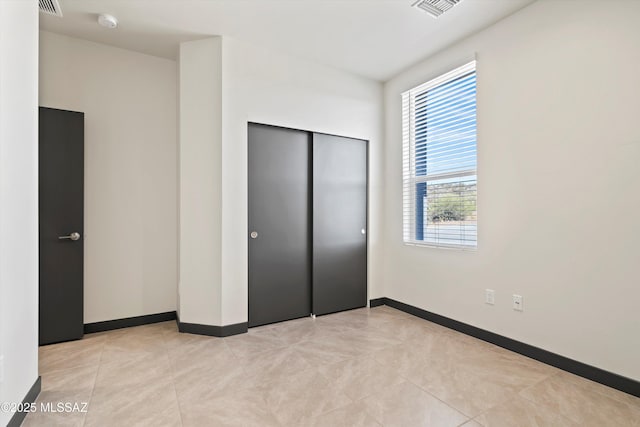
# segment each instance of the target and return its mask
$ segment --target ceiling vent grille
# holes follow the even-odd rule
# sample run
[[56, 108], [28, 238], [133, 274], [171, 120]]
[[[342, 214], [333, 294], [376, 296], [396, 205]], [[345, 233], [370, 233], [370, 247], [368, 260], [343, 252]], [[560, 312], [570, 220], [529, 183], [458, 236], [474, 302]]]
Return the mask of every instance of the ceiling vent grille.
[[39, 8], [40, 12], [51, 15], [61, 17], [63, 16], [59, 3], [59, 0], [39, 0]]
[[426, 12], [435, 18], [439, 18], [438, 17], [452, 8], [462, 0], [417, 0], [412, 6], [422, 10]]

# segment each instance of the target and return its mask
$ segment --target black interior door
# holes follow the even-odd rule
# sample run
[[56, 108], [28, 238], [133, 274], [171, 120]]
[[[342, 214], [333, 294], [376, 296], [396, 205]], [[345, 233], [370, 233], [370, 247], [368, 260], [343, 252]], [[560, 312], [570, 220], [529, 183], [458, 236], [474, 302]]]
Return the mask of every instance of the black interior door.
[[367, 286], [367, 141], [322, 134], [313, 134], [313, 262], [312, 267], [313, 313], [319, 315], [366, 306]]
[[249, 123], [248, 132], [248, 198], [249, 286], [249, 327], [307, 316], [311, 314], [311, 263], [309, 163], [310, 159], [310, 135], [306, 132]]
[[83, 338], [83, 231], [84, 157], [84, 113], [40, 107], [39, 112], [39, 305], [39, 339], [40, 345]]

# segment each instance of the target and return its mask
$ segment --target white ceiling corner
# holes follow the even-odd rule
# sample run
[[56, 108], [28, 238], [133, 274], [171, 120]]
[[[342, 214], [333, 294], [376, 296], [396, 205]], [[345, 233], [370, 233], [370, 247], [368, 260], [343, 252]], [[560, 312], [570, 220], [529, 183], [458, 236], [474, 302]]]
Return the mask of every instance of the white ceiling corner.
[[[40, 14], [41, 29], [175, 60], [179, 42], [215, 35], [227, 35], [253, 44], [341, 69], [380, 81], [387, 80], [408, 66], [530, 4], [535, 0], [465, 0], [437, 19], [411, 6], [415, 0], [59, 0], [64, 18]], [[120, 25], [114, 30], [105, 29], [96, 23], [99, 13], [110, 13], [118, 19]]]

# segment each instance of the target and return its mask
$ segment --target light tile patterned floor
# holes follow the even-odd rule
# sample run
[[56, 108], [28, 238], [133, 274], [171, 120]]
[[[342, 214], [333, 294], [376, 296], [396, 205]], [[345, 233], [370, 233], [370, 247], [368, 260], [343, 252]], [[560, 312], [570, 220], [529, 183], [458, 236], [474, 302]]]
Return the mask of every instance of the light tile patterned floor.
[[43, 389], [38, 402], [88, 402], [88, 413], [31, 413], [25, 420], [25, 426], [331, 426], [581, 426], [640, 426], [640, 399], [561, 371], [527, 358], [382, 305], [372, 309], [360, 309], [311, 319], [307, 318], [253, 329], [248, 333], [223, 339], [178, 333], [174, 321], [89, 335], [82, 340], [39, 348]]

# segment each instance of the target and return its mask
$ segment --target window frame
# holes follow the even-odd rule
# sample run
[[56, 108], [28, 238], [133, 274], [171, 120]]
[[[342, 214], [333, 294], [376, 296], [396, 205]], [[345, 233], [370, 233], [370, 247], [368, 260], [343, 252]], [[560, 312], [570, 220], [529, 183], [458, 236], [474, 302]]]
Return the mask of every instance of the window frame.
[[[474, 100], [476, 108], [475, 113], [475, 167], [471, 169], [457, 170], [448, 172], [420, 175], [416, 175], [416, 98], [421, 96], [430, 90], [435, 89], [472, 73], [477, 74], [476, 59], [436, 77], [403, 93], [402, 94], [402, 167], [403, 203], [402, 208], [403, 230], [403, 241], [404, 245], [449, 249], [467, 250], [474, 251], [478, 249], [477, 188], [478, 173], [477, 156], [478, 143], [477, 132], [477, 92]], [[464, 178], [462, 177], [475, 177], [475, 240], [470, 243], [465, 243], [467, 239], [461, 239], [463, 243], [446, 243], [439, 241], [416, 240], [417, 215], [416, 184], [425, 183], [428, 187], [430, 182], [446, 179]], [[423, 224], [426, 224], [426, 210], [423, 214]], [[477, 81], [475, 87], [477, 91]]]

